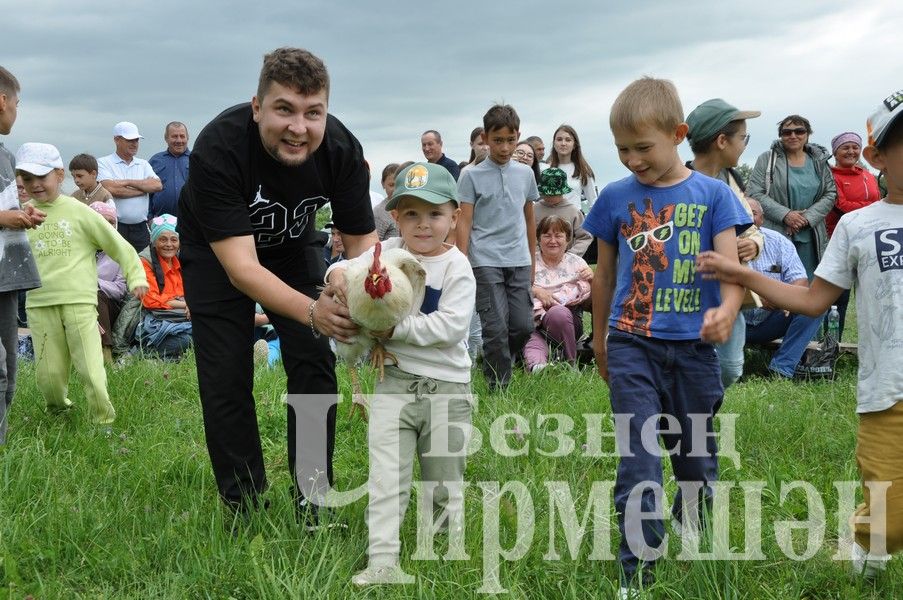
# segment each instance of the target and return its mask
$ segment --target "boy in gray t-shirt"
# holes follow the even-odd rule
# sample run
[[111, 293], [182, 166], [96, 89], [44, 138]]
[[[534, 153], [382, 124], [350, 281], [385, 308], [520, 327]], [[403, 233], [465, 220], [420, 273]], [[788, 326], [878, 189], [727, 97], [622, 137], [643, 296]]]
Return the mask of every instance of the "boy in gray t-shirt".
[[849, 546], [854, 574], [872, 578], [885, 568], [891, 554], [903, 548], [903, 421], [903, 362], [900, 351], [903, 344], [903, 213], [903, 94], [903, 89], [887, 97], [868, 121], [869, 143], [862, 154], [873, 167], [885, 174], [888, 184], [886, 198], [871, 205], [842, 216], [808, 288], [786, 285], [709, 253], [700, 254], [697, 261], [698, 272], [750, 288], [786, 310], [815, 317], [823, 313], [845, 290], [856, 284], [857, 317], [861, 326], [859, 332], [859, 365], [857, 399], [858, 426], [856, 456], [863, 484], [863, 502], [850, 519], [855, 539]]
[[519, 137], [519, 116], [510, 105], [495, 105], [483, 116], [484, 140], [489, 147], [488, 159], [462, 172], [458, 184], [458, 198], [462, 210], [456, 230], [456, 245], [469, 258], [477, 284], [476, 306], [482, 325], [483, 349], [483, 371], [491, 391], [506, 388], [511, 378], [513, 358], [519, 355], [534, 327], [530, 289], [533, 282], [536, 239], [534, 216], [534, 203], [539, 197], [534, 175], [529, 167], [511, 159]]
[[[21, 207], [18, 198], [13, 155], [0, 143], [0, 444], [5, 443], [7, 424], [7, 410], [12, 401], [15, 392], [18, 340], [17, 329], [18, 291], [40, 287], [40, 279], [25, 231], [42, 223], [45, 215], [31, 206]], [[7, 70], [0, 65], [0, 135], [9, 135], [17, 115], [18, 94], [20, 89], [17, 79]]]

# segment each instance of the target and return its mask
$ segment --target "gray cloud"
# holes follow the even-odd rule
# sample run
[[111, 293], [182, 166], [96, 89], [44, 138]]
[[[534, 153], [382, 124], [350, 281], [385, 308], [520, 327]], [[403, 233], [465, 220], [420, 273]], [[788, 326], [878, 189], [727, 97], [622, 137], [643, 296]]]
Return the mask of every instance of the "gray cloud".
[[140, 152], [145, 157], [163, 148], [163, 126], [173, 118], [187, 123], [192, 137], [223, 108], [251, 99], [263, 53], [282, 44], [306, 47], [325, 59], [332, 78], [330, 108], [359, 137], [375, 172], [388, 162], [421, 158], [418, 135], [431, 127], [442, 131], [448, 155], [459, 161], [468, 157], [467, 136], [493, 101], [507, 101], [519, 109], [523, 134], [539, 134], [550, 144], [554, 127], [565, 121], [575, 126], [600, 184], [627, 174], [617, 160], [607, 122], [609, 108], [620, 88], [644, 73], [671, 78], [678, 86], [687, 112], [706, 98], [722, 97], [742, 108], [762, 109], [764, 117], [749, 122], [752, 141], [742, 160], [750, 163], [774, 139], [774, 123], [787, 113], [800, 112], [812, 119], [816, 141], [827, 144], [833, 134], [848, 128], [863, 132], [865, 117], [882, 98], [899, 87], [900, 62], [895, 51], [903, 9], [887, 0], [861, 6], [839, 1], [761, 2], [636, 2], [624, 7], [609, 3], [579, 2], [558, 5], [533, 0], [511, 3], [339, 2], [204, 2], [193, 4], [167, 0], [116, 6], [94, 1], [55, 2], [32, 0], [28, 10], [6, 14], [3, 64], [18, 76], [23, 86], [19, 122], [4, 143], [13, 150], [25, 141], [47, 141], [58, 145], [65, 158], [84, 150], [100, 156], [112, 152], [111, 127], [118, 120], [136, 121], [145, 137]]

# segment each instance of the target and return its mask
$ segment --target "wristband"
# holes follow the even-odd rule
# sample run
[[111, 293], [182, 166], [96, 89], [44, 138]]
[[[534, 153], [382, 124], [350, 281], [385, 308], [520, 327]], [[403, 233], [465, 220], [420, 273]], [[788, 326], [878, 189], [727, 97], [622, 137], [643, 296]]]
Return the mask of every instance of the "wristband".
[[318, 300], [314, 300], [314, 301], [310, 303], [308, 311], [308, 324], [315, 338], [321, 337], [321, 333], [317, 330], [314, 324], [314, 310]]

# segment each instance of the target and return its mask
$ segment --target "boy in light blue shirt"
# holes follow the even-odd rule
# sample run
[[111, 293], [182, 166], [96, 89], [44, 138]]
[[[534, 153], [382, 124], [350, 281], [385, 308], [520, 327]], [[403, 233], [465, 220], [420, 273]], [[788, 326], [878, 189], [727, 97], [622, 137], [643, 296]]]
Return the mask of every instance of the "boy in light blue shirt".
[[476, 306], [482, 325], [483, 349], [483, 371], [491, 391], [505, 388], [510, 382], [514, 357], [520, 355], [533, 327], [531, 288], [533, 282], [536, 241], [534, 217], [534, 202], [540, 198], [533, 173], [529, 167], [511, 159], [518, 141], [520, 120], [515, 110], [509, 105], [495, 105], [483, 116], [484, 140], [489, 147], [488, 159], [463, 171], [458, 182], [458, 199], [461, 204], [461, 213], [456, 232], [456, 245], [469, 258], [477, 283]]

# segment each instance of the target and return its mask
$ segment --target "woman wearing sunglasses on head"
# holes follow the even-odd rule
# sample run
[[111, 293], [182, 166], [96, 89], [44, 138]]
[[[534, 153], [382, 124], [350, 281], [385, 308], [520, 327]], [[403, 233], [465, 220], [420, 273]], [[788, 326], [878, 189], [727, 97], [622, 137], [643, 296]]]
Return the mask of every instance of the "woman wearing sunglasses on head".
[[791, 239], [811, 281], [815, 269], [827, 244], [825, 217], [833, 208], [836, 197], [836, 188], [834, 178], [827, 162], [831, 155], [826, 148], [808, 142], [812, 129], [808, 119], [798, 115], [789, 115], [778, 124], [779, 139], [773, 143], [771, 149], [759, 156], [749, 181], [748, 193], [761, 203], [764, 213], [764, 227], [780, 231]]

